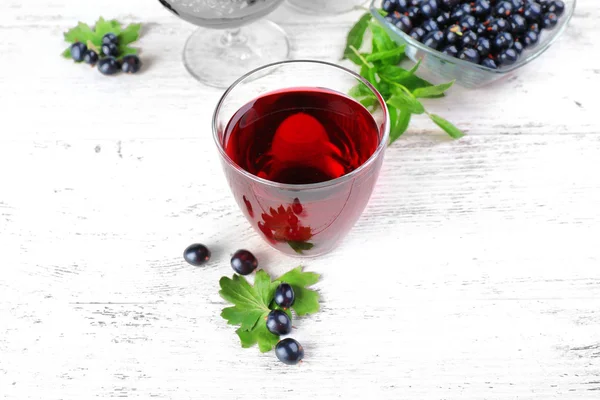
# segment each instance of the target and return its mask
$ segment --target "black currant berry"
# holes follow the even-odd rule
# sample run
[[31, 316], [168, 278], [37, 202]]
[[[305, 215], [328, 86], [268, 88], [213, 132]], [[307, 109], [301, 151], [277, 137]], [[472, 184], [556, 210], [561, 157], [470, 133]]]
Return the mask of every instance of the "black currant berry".
[[105, 75], [113, 75], [117, 73], [121, 70], [121, 66], [119, 62], [116, 58], [112, 57], [107, 57], [100, 60], [97, 65], [100, 72]]
[[284, 363], [290, 365], [295, 365], [299, 363], [304, 357], [304, 350], [302, 346], [295, 340], [290, 338], [286, 338], [277, 343], [275, 350], [276, 355], [279, 360]]
[[275, 335], [286, 335], [290, 333], [292, 329], [292, 324], [291, 320], [287, 314], [283, 311], [279, 310], [274, 310], [269, 313], [267, 317], [266, 324], [268, 330]]
[[72, 45], [70, 51], [71, 49], [71, 56], [74, 61], [79, 62], [80, 62], [84, 61], [84, 57], [86, 52], [88, 51], [87, 46], [83, 43], [77, 42]]
[[209, 261], [211, 254], [210, 250], [206, 246], [202, 244], [193, 244], [186, 248], [183, 255], [185, 260], [190, 264], [194, 266], [200, 266]]
[[238, 250], [233, 256], [231, 260], [231, 266], [235, 272], [241, 275], [249, 275], [257, 269], [258, 265], [258, 261], [254, 255], [250, 252], [246, 250]]
[[280, 307], [285, 309], [289, 308], [294, 304], [295, 298], [295, 294], [292, 286], [286, 283], [281, 283], [277, 288], [275, 292], [274, 299], [275, 303]]

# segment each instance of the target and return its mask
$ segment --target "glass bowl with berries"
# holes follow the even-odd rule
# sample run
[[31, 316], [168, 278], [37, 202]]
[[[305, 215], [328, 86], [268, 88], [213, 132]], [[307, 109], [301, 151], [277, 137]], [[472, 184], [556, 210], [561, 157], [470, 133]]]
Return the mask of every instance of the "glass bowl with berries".
[[480, 87], [508, 76], [546, 51], [565, 30], [574, 12], [576, 0], [374, 0], [371, 4], [371, 12], [397, 43], [406, 45], [405, 52], [410, 59], [421, 64], [431, 74], [445, 80], [454, 80], [462, 86], [469, 88]]

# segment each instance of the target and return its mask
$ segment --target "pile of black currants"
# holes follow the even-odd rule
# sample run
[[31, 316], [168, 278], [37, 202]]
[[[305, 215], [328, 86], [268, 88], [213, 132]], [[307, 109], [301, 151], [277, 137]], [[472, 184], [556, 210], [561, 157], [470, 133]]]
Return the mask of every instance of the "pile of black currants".
[[94, 49], [88, 49], [86, 44], [79, 42], [74, 43], [71, 47], [71, 56], [74, 61], [79, 62], [84, 62], [92, 66], [98, 65], [99, 71], [105, 75], [114, 75], [120, 71], [131, 74], [136, 73], [140, 70], [142, 63], [137, 55], [125, 55], [120, 62], [118, 59], [119, 55], [119, 43], [118, 36], [113, 33], [108, 33], [103, 37], [100, 55]]
[[451, 56], [493, 69], [514, 64], [524, 49], [533, 47], [538, 43], [541, 29], [554, 29], [566, 7], [562, 0], [476, 0], [472, 1], [458, 0], [383, 0], [382, 8], [387, 14], [386, 19], [396, 27], [427, 46]]

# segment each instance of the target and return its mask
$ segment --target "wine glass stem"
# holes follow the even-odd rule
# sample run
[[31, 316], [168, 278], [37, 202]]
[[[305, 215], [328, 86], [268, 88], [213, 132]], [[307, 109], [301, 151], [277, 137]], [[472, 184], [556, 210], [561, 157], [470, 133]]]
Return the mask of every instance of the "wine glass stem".
[[241, 44], [245, 43], [247, 39], [245, 35], [241, 34], [240, 27], [235, 29], [227, 29], [221, 37], [221, 43], [225, 46], [232, 46], [237, 44]]

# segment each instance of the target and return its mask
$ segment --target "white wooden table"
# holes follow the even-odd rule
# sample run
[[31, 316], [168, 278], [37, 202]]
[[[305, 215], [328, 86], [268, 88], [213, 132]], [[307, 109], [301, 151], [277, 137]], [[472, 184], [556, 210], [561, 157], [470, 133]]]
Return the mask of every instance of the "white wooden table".
[[[252, 230], [233, 202], [218, 164], [210, 130], [210, 117], [221, 91], [199, 85], [186, 73], [179, 54], [193, 27], [166, 13], [157, 1], [3, 0], [0, 4], [0, 399], [307, 399], [503, 399], [600, 399], [600, 133], [598, 92], [600, 88], [600, 2], [581, 0], [568, 32], [554, 47], [512, 79], [479, 92], [454, 88], [446, 99], [427, 102], [428, 107], [469, 132], [461, 141], [450, 141], [425, 119], [415, 119], [410, 132], [389, 149], [381, 178], [365, 214], [340, 248], [327, 256], [302, 262], [309, 270], [321, 272], [322, 313], [297, 321], [295, 336], [306, 348], [306, 362], [296, 369], [281, 365], [273, 355], [240, 348], [233, 328], [218, 316], [225, 303], [218, 296], [218, 278], [231, 274], [227, 259], [241, 246], [255, 251], [266, 271], [276, 274], [289, 270], [300, 262], [272, 251]], [[92, 23], [99, 16], [146, 23], [142, 46], [147, 69], [144, 74], [111, 79], [61, 59], [62, 32], [80, 20]], [[285, 6], [272, 15], [293, 37], [293, 57], [337, 60], [349, 27], [361, 13], [319, 18], [297, 15]], [[203, 269], [188, 266], [180, 254], [192, 242], [204, 242], [213, 249], [213, 261]]]

